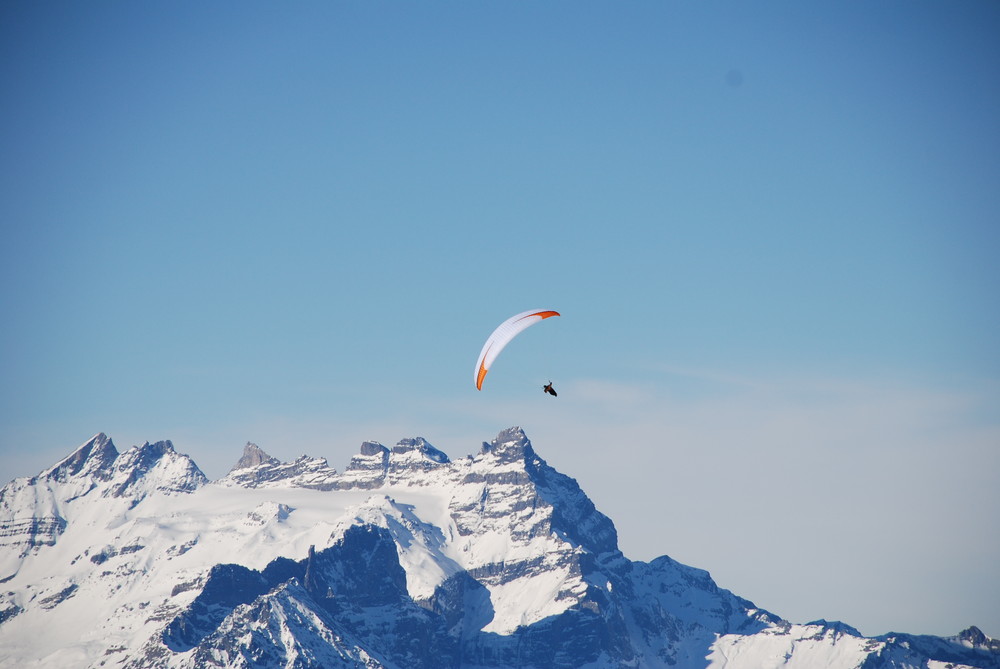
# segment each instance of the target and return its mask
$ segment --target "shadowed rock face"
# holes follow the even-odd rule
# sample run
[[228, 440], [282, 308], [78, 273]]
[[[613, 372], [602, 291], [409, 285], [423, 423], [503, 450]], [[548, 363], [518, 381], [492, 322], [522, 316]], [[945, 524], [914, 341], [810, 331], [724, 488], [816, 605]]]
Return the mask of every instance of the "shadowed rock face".
[[[350, 527], [341, 540], [329, 548], [319, 552], [311, 550], [306, 560], [294, 561], [278, 558], [260, 572], [233, 564], [215, 566], [195, 601], [168, 624], [162, 635], [162, 643], [173, 652], [184, 653], [194, 650], [195, 667], [221, 654], [229, 658], [246, 657], [263, 651], [283, 665], [288, 653], [283, 647], [289, 635], [294, 636], [311, 627], [307, 633], [334, 640], [346, 636], [360, 641], [359, 647], [342, 646], [337, 652], [358, 658], [374, 656], [389, 658], [396, 665], [416, 668], [454, 666], [458, 647], [447, 635], [442, 617], [416, 604], [407, 594], [405, 573], [400, 565], [393, 538], [385, 529], [369, 526]], [[276, 610], [287, 611], [294, 608], [301, 623], [292, 629], [270, 625]], [[305, 666], [330, 666], [318, 660]], [[147, 666], [141, 659], [131, 666]], [[244, 631], [256, 630], [248, 639]], [[147, 660], [159, 654], [151, 651]]]

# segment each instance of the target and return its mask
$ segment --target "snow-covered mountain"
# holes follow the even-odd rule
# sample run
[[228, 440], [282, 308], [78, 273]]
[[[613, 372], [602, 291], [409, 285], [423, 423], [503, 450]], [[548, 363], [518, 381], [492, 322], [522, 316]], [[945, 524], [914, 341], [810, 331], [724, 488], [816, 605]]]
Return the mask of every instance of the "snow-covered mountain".
[[99, 433], [59, 463], [32, 478], [17, 478], [0, 491], [0, 667], [380, 667], [406, 669], [542, 667], [845, 667], [984, 667], [1000, 668], [1000, 644], [973, 627], [950, 639], [899, 634], [868, 638], [840, 622], [790, 623], [717, 586], [707, 572], [662, 557], [648, 563], [631, 561], [618, 550], [616, 530], [573, 480], [542, 461], [521, 429], [511, 427], [470, 457], [454, 461], [422, 439], [405, 439], [392, 448], [367, 441], [342, 474], [315, 457], [282, 464], [251, 443], [226, 477], [210, 483], [190, 458], [176, 452], [169, 441], [137, 446], [119, 454], [109, 437]]

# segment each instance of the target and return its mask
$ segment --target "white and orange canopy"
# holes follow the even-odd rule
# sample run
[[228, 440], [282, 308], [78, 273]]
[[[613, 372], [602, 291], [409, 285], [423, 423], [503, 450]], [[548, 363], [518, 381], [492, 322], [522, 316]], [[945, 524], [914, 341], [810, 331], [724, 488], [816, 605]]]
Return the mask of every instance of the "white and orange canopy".
[[475, 382], [477, 389], [481, 390], [484, 379], [493, 362], [506, 345], [516, 336], [530, 326], [552, 316], [560, 316], [558, 312], [551, 310], [530, 310], [515, 315], [500, 324], [487, 339], [478, 358], [475, 374]]

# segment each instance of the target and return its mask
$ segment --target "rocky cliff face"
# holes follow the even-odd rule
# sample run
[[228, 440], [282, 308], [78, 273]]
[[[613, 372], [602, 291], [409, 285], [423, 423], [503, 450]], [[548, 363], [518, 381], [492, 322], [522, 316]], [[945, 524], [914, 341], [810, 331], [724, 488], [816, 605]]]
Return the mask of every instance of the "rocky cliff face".
[[952, 638], [899, 635], [867, 639], [844, 623], [792, 624], [715, 585], [708, 573], [663, 557], [648, 563], [630, 561], [618, 550], [616, 530], [571, 478], [547, 465], [521, 430], [511, 427], [471, 456], [454, 461], [422, 439], [405, 439], [392, 448], [367, 441], [342, 474], [315, 457], [282, 464], [251, 443], [225, 478], [210, 484], [193, 463], [166, 442], [135, 447], [119, 455], [105, 435], [98, 435], [57, 465], [31, 479], [16, 479], [0, 492], [0, 559], [6, 591], [0, 595], [0, 666], [23, 666], [34, 661], [54, 666], [199, 667], [396, 667], [400, 668], [810, 666], [853, 667], [1000, 667], [999, 645], [974, 628]]

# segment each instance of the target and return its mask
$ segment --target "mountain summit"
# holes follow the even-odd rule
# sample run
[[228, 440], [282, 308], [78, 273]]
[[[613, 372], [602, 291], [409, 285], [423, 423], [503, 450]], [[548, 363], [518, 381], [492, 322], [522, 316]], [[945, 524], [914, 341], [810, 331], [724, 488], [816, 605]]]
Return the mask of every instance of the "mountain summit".
[[226, 667], [553, 668], [818, 666], [874, 669], [894, 667], [1000, 667], [1000, 644], [974, 627], [948, 638], [895, 634], [869, 639], [840, 622], [791, 623], [716, 585], [707, 572], [661, 557], [648, 563], [629, 560], [618, 549], [616, 529], [572, 479], [544, 462], [520, 427], [504, 430], [472, 456], [453, 460], [422, 438], [405, 439], [391, 447], [366, 441], [341, 474], [323, 459], [305, 456], [284, 464], [250, 442], [228, 475], [212, 483], [167, 440], [121, 452], [101, 433], [36, 477], [15, 479], [0, 491], [0, 667], [47, 666], [162, 668]]

